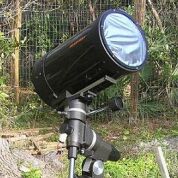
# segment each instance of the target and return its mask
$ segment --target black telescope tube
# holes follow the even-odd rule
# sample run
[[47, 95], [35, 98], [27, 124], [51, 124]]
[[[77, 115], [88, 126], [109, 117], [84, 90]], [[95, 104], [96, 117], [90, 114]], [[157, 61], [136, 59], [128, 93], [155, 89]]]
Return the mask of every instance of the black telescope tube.
[[[45, 55], [42, 60], [38, 61], [34, 66], [32, 74], [32, 81], [34, 85], [35, 90], [44, 102], [53, 108], [57, 109], [59, 105], [65, 100], [66, 96], [66, 90], [73, 95], [87, 86], [106, 76], [106, 75], [115, 79], [127, 74], [140, 70], [144, 66], [145, 60], [140, 66], [134, 67], [125, 65], [117, 60], [112, 56], [104, 38], [102, 31], [104, 20], [108, 14], [113, 13], [117, 13], [122, 14], [128, 17], [133, 23], [137, 24], [132, 18], [122, 10], [118, 9], [111, 9], [106, 11], [95, 21], [89, 26], [62, 44], [58, 46]], [[92, 92], [97, 93], [109, 86], [112, 83], [104, 83], [92, 89]], [[143, 32], [139, 26], [137, 25], [138, 28], [145, 39]]]

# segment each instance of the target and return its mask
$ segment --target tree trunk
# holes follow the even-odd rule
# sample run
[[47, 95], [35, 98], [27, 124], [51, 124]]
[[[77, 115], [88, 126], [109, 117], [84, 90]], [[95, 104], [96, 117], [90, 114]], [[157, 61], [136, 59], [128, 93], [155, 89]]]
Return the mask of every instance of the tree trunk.
[[10, 178], [21, 177], [20, 175], [20, 171], [18, 170], [17, 163], [13, 156], [11, 151], [10, 151], [8, 142], [4, 139], [0, 139], [0, 177], [5, 178]]
[[56, 152], [52, 152], [52, 153], [46, 155], [40, 156], [37, 158], [31, 155], [26, 151], [15, 149], [10, 148], [9, 143], [6, 139], [4, 139], [0, 138], [0, 178], [20, 178], [23, 172], [29, 172], [31, 168], [35, 168], [41, 170], [42, 174], [42, 178], [52, 178], [50, 177], [56, 178], [58, 173], [60, 172], [63, 167], [59, 160], [59, 156]]
[[[137, 71], [136, 73], [132, 74], [131, 79], [131, 115], [129, 119], [130, 122], [136, 122], [138, 118], [138, 91], [139, 79], [139, 75]], [[146, 0], [135, 0], [134, 5], [135, 3], [135, 18], [140, 25], [143, 25], [144, 23], [145, 10], [146, 4]]]

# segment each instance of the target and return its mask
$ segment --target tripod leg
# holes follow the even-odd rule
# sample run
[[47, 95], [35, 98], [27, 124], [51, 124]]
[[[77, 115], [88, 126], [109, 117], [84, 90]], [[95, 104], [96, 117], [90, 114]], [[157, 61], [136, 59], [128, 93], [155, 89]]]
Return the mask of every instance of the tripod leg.
[[68, 148], [68, 152], [69, 166], [69, 178], [75, 178], [75, 172], [74, 174], [75, 169], [74, 171], [75, 167], [75, 159], [77, 158], [77, 154], [78, 152], [77, 147], [70, 146], [72, 147]]
[[70, 158], [69, 171], [69, 178], [74, 178], [74, 174], [75, 164], [75, 158]]

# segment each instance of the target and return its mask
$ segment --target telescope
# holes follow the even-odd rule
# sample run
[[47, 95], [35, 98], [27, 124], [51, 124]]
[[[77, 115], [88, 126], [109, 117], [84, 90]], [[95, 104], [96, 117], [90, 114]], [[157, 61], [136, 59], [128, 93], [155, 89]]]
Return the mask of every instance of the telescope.
[[115, 147], [101, 139], [88, 125], [86, 121], [86, 117], [94, 113], [102, 111], [109, 108], [114, 111], [122, 109], [123, 104], [121, 98], [117, 97], [115, 98], [105, 107], [95, 111], [90, 111], [88, 106], [89, 106], [92, 100], [99, 92], [116, 83], [116, 80], [122, 76], [138, 71], [142, 69], [147, 60], [147, 54], [148, 48], [146, 39], [143, 30], [135, 20], [122, 9], [111, 9], [104, 12], [90, 25], [66, 41], [50, 51], [40, 60], [34, 65], [32, 76], [32, 80], [36, 92], [45, 103], [55, 109], [61, 114], [65, 114], [66, 118], [61, 127], [61, 135], [67, 135], [67, 141], [68, 157], [70, 161], [69, 178], [77, 177], [74, 172], [75, 162], [78, 153], [84, 155], [86, 158], [83, 163], [82, 176], [78, 177], [87, 178], [103, 178], [104, 171], [103, 164], [106, 160], [117, 161], [120, 157], [120, 153]]

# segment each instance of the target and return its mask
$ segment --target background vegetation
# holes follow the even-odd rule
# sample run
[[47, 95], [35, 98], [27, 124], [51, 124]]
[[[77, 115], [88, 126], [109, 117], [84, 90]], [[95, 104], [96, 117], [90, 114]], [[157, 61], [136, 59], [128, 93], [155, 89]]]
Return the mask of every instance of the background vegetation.
[[[178, 3], [174, 0], [170, 1], [162, 0], [154, 0], [152, 5], [147, 1], [144, 28], [147, 38], [149, 46], [149, 60], [145, 67], [139, 74], [140, 78], [139, 91], [139, 100], [138, 111], [140, 120], [131, 124], [129, 119], [130, 115], [130, 76], [124, 77], [118, 80], [117, 84], [100, 93], [93, 102], [93, 107], [97, 108], [114, 96], [119, 95], [123, 97], [125, 103], [124, 110], [120, 112], [113, 113], [109, 111], [96, 115], [92, 118], [95, 122], [90, 124], [106, 139], [114, 143], [118, 148], [122, 148], [124, 156], [117, 164], [109, 162], [106, 165], [106, 178], [129, 177], [156, 177], [161, 177], [154, 157], [153, 152], [135, 154], [129, 149], [131, 145], [138, 144], [142, 141], [148, 142], [155, 139], [160, 140], [166, 137], [178, 137], [178, 131], [178, 56], [178, 22], [177, 11]], [[88, 4], [90, 1], [81, 0], [73, 1], [63, 1], [53, 0], [47, 1], [43, 0], [33, 1], [25, 1], [21, 2], [22, 20], [20, 43], [21, 44], [17, 44], [11, 36], [12, 26], [15, 12], [12, 1], [6, 1], [0, 0], [0, 6], [1, 10], [0, 15], [0, 88], [0, 129], [15, 128], [15, 129], [24, 128], [28, 128], [48, 126], [55, 126], [62, 121], [56, 113], [47, 106], [32, 92], [33, 88], [30, 81], [31, 71], [33, 65], [36, 60], [40, 59], [43, 54], [58, 44], [63, 42], [72, 35], [84, 28], [85, 26], [93, 21], [93, 15], [90, 11]], [[25, 88], [25, 92], [21, 92], [21, 104], [15, 104], [12, 86], [13, 75], [11, 71], [12, 58], [14, 49], [17, 45], [20, 45], [20, 87]], [[105, 1], [97, 0], [92, 2], [92, 6], [95, 10], [96, 17], [104, 10], [113, 7], [123, 6], [130, 14], [134, 15], [134, 6], [132, 1], [110, 0]], [[177, 152], [173, 153], [168, 151], [166, 156], [171, 176], [176, 178], [178, 174], [174, 165], [178, 164], [173, 161], [177, 159]], [[23, 177], [28, 177], [32, 175], [37, 177], [41, 177], [41, 172], [32, 168], [32, 172], [28, 174], [24, 174]], [[81, 165], [82, 158], [78, 160]], [[106, 124], [101, 126], [101, 122]], [[62, 174], [66, 177], [64, 171]]]

